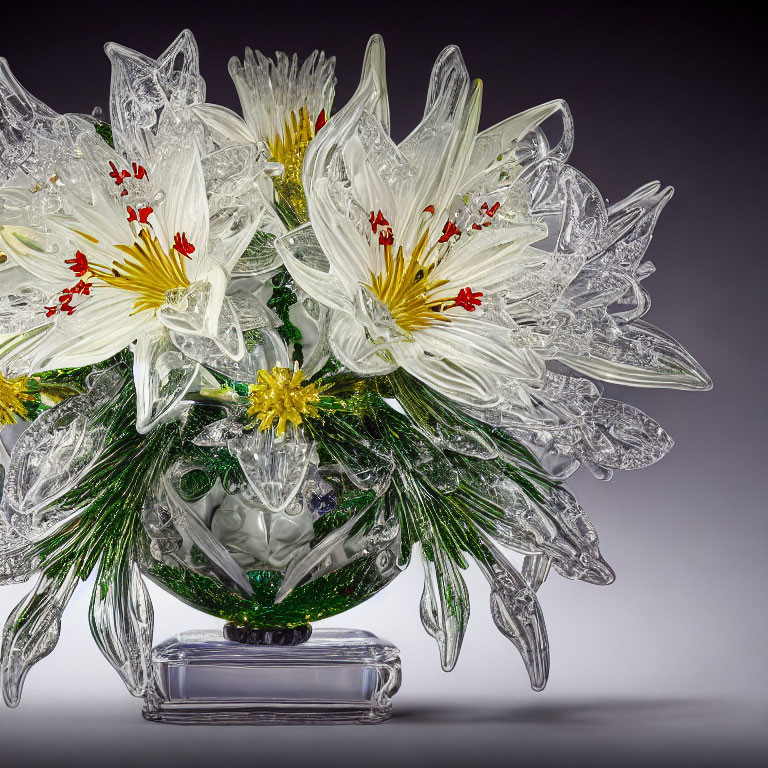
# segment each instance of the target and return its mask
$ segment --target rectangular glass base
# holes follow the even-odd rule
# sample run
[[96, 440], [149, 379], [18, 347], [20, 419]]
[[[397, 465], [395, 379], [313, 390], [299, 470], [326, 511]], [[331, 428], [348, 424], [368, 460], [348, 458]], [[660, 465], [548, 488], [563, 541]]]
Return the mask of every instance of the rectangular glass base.
[[398, 690], [401, 678], [399, 651], [395, 646], [365, 631], [318, 627], [307, 642], [297, 646], [265, 646], [242, 644], [224, 639], [222, 633], [212, 630], [183, 632], [156, 646], [153, 652], [154, 688], [146, 694], [143, 715], [148, 720], [184, 724], [220, 723], [225, 724], [316, 723], [347, 722], [374, 723], [389, 719], [392, 707], [391, 698]]

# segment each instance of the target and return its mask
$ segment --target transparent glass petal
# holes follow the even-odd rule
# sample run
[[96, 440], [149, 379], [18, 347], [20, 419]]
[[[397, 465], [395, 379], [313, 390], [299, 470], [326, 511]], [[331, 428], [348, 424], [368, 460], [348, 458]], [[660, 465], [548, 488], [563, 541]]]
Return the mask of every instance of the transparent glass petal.
[[[205, 83], [200, 75], [197, 45], [192, 33], [185, 29], [155, 61], [136, 51], [111, 42], [105, 48], [112, 65], [110, 108], [110, 120], [116, 146], [129, 158], [144, 158], [148, 154], [149, 144], [164, 124], [175, 121], [178, 126], [178, 117], [185, 106], [205, 101]], [[165, 114], [166, 108], [176, 113], [175, 118]]]
[[281, 52], [277, 52], [274, 59], [268, 58], [260, 52], [246, 48], [242, 64], [235, 56], [230, 60], [229, 71], [236, 85], [244, 116], [252, 134], [260, 141], [268, 141], [282, 134], [284, 123], [290, 119], [290, 114], [304, 104], [314, 122], [324, 110], [326, 116], [330, 115], [336, 82], [334, 57], [326, 57], [323, 52], [314, 51], [299, 65], [298, 58], [295, 54], [290, 58]]
[[214, 336], [217, 331], [221, 306], [224, 298], [224, 284], [219, 285], [218, 279], [215, 284], [208, 281], [200, 281], [193, 284], [185, 291], [179, 295], [173, 297], [157, 310], [157, 317], [164, 326], [170, 331], [182, 334]]
[[177, 418], [183, 406], [182, 400], [197, 379], [199, 372], [199, 364], [185, 357], [173, 344], [168, 333], [164, 329], [145, 334], [138, 339], [134, 353], [134, 380], [137, 398], [137, 420], [136, 427], [139, 432], [146, 433], [159, 424]]
[[[0, 338], [13, 334], [24, 332], [51, 323], [46, 318], [44, 305], [49, 297], [46, 293], [28, 284], [18, 286], [12, 291], [12, 276], [9, 271], [4, 271], [0, 279], [3, 283], [3, 291], [0, 295]], [[31, 276], [27, 275], [27, 281]]]
[[[573, 123], [567, 104], [561, 100], [554, 100], [508, 118], [478, 134], [473, 145], [472, 153], [463, 187], [467, 188], [475, 186], [479, 183], [496, 181], [500, 178], [517, 175], [523, 167], [546, 158], [566, 160], [571, 150], [573, 142]], [[549, 120], [559, 118], [562, 124], [560, 140], [556, 146], [551, 148], [540, 127]]]
[[281, 438], [271, 429], [260, 431], [256, 429], [245, 431], [239, 436], [229, 441], [229, 449], [238, 459], [252, 491], [261, 502], [271, 511], [280, 512], [286, 509], [296, 496], [305, 477], [311, 460], [317, 461], [313, 456], [314, 444], [307, 440], [299, 430], [289, 428]]
[[5, 375], [11, 377], [27, 375], [32, 368], [32, 362], [38, 354], [41, 345], [45, 338], [46, 333], [50, 330], [51, 326], [47, 325], [0, 338], [0, 363]]
[[[229, 271], [258, 274], [274, 266], [278, 259], [272, 243], [275, 236], [283, 231], [262, 188], [265, 182], [262, 177], [273, 172], [275, 165], [266, 161], [260, 151], [252, 146], [226, 147], [206, 154], [202, 161], [209, 211], [211, 240], [220, 247], [222, 265]], [[219, 251], [213, 250], [212, 254], [215, 258]]]
[[74, 115], [61, 116], [26, 91], [11, 72], [7, 62], [4, 58], [0, 59], [0, 180], [4, 181], [13, 177], [21, 171], [33, 179], [48, 179], [60, 168], [76, 159], [75, 139], [78, 133], [92, 128], [85, 119]]

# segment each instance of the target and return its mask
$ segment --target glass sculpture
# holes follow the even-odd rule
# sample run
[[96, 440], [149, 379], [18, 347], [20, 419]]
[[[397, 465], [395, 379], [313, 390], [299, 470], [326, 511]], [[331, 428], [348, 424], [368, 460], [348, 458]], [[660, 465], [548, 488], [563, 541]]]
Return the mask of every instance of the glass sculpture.
[[[614, 581], [589, 518], [563, 483], [582, 463], [600, 478], [653, 464], [673, 445], [658, 423], [631, 405], [603, 396], [599, 382], [703, 391], [711, 386], [706, 373], [675, 340], [642, 319], [650, 304], [643, 282], [655, 269], [644, 258], [656, 221], [673, 191], [651, 182], [610, 207], [587, 178], [567, 163], [573, 140], [571, 116], [564, 101], [550, 101], [478, 133], [482, 84], [470, 79], [459, 49], [446, 47], [433, 66], [423, 120], [398, 144], [390, 138], [384, 47], [377, 35], [367, 44], [359, 87], [346, 105], [334, 110], [335, 60], [315, 51], [307, 60], [251, 52], [229, 62], [244, 116], [207, 101], [194, 37], [185, 30], [157, 60], [116, 44], [105, 46], [112, 68], [109, 117], [56, 113], [27, 92], [0, 61], [0, 584], [38, 579], [5, 623], [1, 654], [4, 701], [17, 706], [27, 671], [56, 646], [61, 615], [79, 582], [95, 573], [89, 624], [97, 645], [135, 696], [146, 696], [157, 719], [174, 719], [163, 707], [161, 674], [184, 635], [152, 650], [153, 611], [145, 579], [157, 583], [191, 606], [230, 622], [230, 640], [197, 634], [201, 664], [209, 661], [243, 637], [307, 639], [311, 623], [353, 607], [386, 587], [418, 553], [426, 573], [419, 613], [447, 671], [457, 662], [470, 611], [462, 572], [473, 559], [489, 581], [492, 619], [520, 652], [535, 691], [546, 686], [549, 644], [536, 592], [551, 571], [601, 586]], [[359, 632], [355, 639], [391, 660], [385, 684], [365, 696], [392, 695], [400, 671], [389, 646]], [[296, 645], [278, 651], [287, 663], [317, 651]], [[326, 630], [315, 638], [319, 646], [342, 642]]]

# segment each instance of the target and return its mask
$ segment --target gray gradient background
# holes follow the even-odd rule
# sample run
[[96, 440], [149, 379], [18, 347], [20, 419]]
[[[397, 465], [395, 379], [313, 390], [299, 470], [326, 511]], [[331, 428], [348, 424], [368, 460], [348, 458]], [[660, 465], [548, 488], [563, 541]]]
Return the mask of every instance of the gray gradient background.
[[[90, 639], [87, 624], [88, 588], [79, 589], [66, 615], [59, 647], [30, 674], [20, 709], [0, 709], [0, 764], [230, 766], [234, 764], [413, 765], [484, 763], [542, 765], [752, 765], [768, 759], [765, 641], [766, 622], [765, 387], [766, 172], [765, 111], [761, 74], [765, 34], [736, 2], [710, 11], [695, 4], [639, 5], [504, 5], [487, 1], [460, 7], [372, 2], [357, 6], [212, 3], [209, 13], [130, 3], [94, 11], [80, 3], [48, 11], [30, 3], [3, 15], [0, 49], [27, 88], [60, 111], [89, 111], [95, 103], [106, 107], [109, 69], [100, 44], [113, 39], [156, 56], [185, 25], [197, 34], [210, 101], [238, 107], [225, 62], [245, 46], [307, 53], [317, 45], [339, 57], [337, 104], [343, 104], [356, 85], [364, 44], [373, 31], [386, 36], [394, 134], [402, 138], [420, 118], [431, 62], [445, 43], [461, 45], [471, 74], [485, 80], [483, 126], [553, 97], [567, 98], [576, 119], [576, 148], [572, 160], [612, 201], [656, 177], [678, 190], [662, 217], [649, 253], [659, 270], [648, 282], [655, 303], [648, 318], [683, 342], [710, 372], [716, 388], [708, 394], [624, 389], [617, 394], [657, 417], [677, 442], [662, 464], [601, 483], [581, 471], [571, 484], [599, 529], [605, 555], [618, 573], [615, 585], [599, 588], [553, 576], [540, 593], [550, 635], [553, 665], [547, 690], [532, 694], [516, 651], [495, 631], [487, 611], [487, 585], [475, 570], [468, 575], [473, 611], [461, 659], [450, 676], [440, 670], [436, 648], [418, 622], [421, 571], [416, 564], [376, 599], [326, 623], [374, 630], [401, 647], [405, 680], [390, 723], [373, 728], [173, 728], [142, 723], [137, 702], [129, 697]], [[157, 642], [177, 630], [221, 625], [154, 589]], [[26, 590], [21, 585], [0, 590], [0, 613], [4, 618]]]

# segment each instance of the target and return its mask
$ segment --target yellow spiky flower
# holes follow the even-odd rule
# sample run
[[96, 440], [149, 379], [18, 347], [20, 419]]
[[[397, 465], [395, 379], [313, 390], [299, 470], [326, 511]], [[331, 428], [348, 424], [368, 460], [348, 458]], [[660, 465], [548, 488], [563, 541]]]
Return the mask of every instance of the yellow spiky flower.
[[268, 429], [277, 421], [276, 432], [281, 437], [285, 432], [289, 421], [297, 428], [302, 422], [304, 416], [317, 416], [317, 404], [320, 400], [320, 390], [317, 385], [305, 382], [305, 377], [302, 371], [276, 366], [271, 371], [263, 370], [258, 371], [257, 383], [250, 385], [248, 396], [250, 403], [247, 414], [250, 419], [260, 421], [259, 432]]
[[24, 418], [26, 411], [24, 403], [33, 400], [33, 397], [26, 392], [28, 377], [6, 378], [0, 372], [0, 427], [15, 423], [18, 418]]

